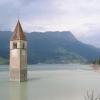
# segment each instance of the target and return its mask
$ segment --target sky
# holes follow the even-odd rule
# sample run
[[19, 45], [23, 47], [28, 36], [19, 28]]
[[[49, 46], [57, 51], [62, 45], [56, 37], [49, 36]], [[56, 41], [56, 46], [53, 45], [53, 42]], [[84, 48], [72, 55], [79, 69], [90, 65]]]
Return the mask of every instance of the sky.
[[100, 47], [100, 0], [0, 0], [0, 30], [9, 30], [13, 31], [16, 23], [19, 18], [21, 22], [24, 30], [24, 31], [28, 32], [37, 31], [70, 31], [81, 41], [85, 43], [91, 44], [97, 47]]

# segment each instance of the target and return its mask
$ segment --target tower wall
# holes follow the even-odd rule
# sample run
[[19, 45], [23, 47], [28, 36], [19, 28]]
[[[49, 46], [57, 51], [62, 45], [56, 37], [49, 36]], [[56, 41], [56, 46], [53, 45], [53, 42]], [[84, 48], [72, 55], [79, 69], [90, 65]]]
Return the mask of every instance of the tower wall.
[[16, 40], [14, 41], [10, 41], [10, 80], [13, 81], [26, 81], [27, 79], [27, 41], [21, 40]]

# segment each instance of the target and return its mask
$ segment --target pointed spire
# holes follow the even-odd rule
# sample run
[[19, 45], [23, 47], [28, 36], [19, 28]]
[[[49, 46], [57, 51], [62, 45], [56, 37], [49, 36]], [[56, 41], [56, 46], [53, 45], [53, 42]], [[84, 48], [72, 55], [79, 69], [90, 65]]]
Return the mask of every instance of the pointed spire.
[[13, 34], [11, 38], [11, 41], [16, 40], [26, 40], [26, 38], [22, 28], [19, 20], [18, 21]]

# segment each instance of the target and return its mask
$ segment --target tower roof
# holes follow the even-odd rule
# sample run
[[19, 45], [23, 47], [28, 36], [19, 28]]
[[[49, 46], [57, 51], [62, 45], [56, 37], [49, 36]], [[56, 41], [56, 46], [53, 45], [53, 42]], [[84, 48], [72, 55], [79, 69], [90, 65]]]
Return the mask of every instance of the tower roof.
[[13, 34], [11, 38], [11, 41], [16, 40], [26, 40], [26, 38], [22, 28], [19, 20], [18, 21]]

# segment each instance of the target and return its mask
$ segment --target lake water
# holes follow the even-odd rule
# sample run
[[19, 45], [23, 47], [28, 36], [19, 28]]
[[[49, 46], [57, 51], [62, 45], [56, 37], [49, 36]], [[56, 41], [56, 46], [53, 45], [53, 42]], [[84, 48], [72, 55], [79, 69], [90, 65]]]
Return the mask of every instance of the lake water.
[[100, 94], [100, 73], [94, 71], [90, 66], [90, 65], [71, 64], [50, 64], [52, 65], [46, 64], [39, 64], [37, 65], [29, 65], [28, 68], [28, 81], [26, 82], [21, 83], [11, 82], [9, 80], [9, 66], [3, 66], [5, 65], [0, 66], [0, 100], [85, 100], [84, 97], [85, 96], [87, 91], [92, 92], [90, 91], [94, 91], [95, 92], [95, 96]]

